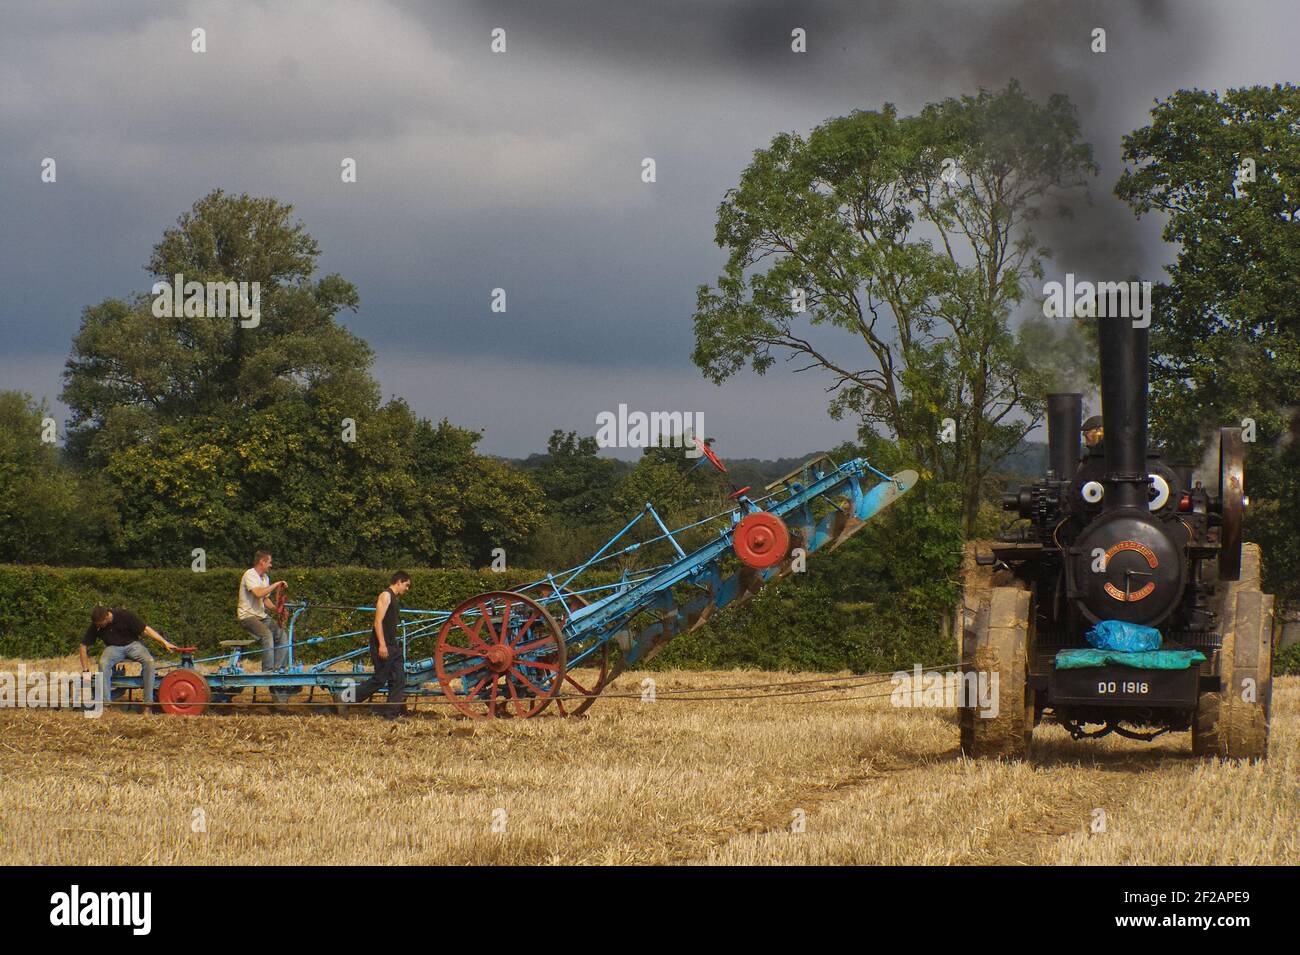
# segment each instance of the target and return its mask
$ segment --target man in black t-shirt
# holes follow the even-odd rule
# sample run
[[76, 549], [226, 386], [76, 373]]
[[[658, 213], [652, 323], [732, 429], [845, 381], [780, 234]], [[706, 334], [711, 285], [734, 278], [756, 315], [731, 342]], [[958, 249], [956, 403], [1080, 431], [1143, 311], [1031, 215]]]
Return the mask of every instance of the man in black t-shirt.
[[116, 665], [126, 660], [139, 662], [142, 667], [143, 696], [146, 707], [151, 706], [154, 699], [154, 659], [140, 638], [143, 634], [157, 641], [168, 651], [175, 652], [178, 648], [144, 623], [138, 615], [126, 608], [105, 608], [97, 605], [91, 612], [91, 624], [84, 634], [79, 650], [83, 672], [91, 669], [88, 651], [99, 638], [106, 644], [100, 662], [105, 702], [111, 697], [111, 676]]

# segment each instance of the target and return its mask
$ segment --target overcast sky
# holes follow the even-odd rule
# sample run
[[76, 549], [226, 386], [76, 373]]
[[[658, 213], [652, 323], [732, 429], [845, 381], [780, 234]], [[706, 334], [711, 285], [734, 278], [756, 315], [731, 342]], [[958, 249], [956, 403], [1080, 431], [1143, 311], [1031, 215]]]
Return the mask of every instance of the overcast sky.
[[[321, 266], [356, 283], [362, 309], [341, 319], [374, 347], [383, 393], [404, 396], [420, 414], [484, 430], [483, 451], [515, 456], [542, 449], [553, 427], [595, 433], [597, 413], [618, 407], [700, 412], [724, 456], [794, 456], [853, 436], [854, 426], [827, 418], [824, 380], [778, 365], [763, 378], [747, 373], [719, 387], [705, 381], [690, 360], [695, 287], [715, 280], [725, 256], [712, 242], [716, 206], [756, 150], [781, 131], [806, 132], [826, 118], [893, 102], [906, 114], [930, 101], [1020, 79], [1036, 97], [1059, 91], [1072, 97], [1104, 171], [1093, 186], [1094, 212], [1060, 236], [1049, 276], [1112, 269], [1153, 278], [1170, 253], [1158, 243], [1159, 221], [1138, 222], [1112, 197], [1121, 134], [1143, 124], [1153, 100], [1184, 86], [1211, 88], [1294, 81], [1300, 7], [1292, 0], [1236, 2], [851, 2], [802, 5], [786, 2], [384, 2], [4, 3], [0, 13], [0, 385], [56, 401], [63, 363], [85, 305], [148, 290], [143, 266], [164, 229], [213, 187], [288, 201], [323, 249]], [[357, 158], [358, 183], [340, 182], [341, 158]], [[488, 309], [494, 287], [508, 290], [507, 314]], [[1107, 28], [1108, 53], [1088, 49], [1095, 26]], [[57, 159], [58, 183], [40, 182], [41, 160]], [[790, 52], [790, 31], [806, 29], [808, 53]], [[640, 182], [642, 157], [656, 159], [657, 183]], [[490, 52], [492, 28], [506, 29], [507, 53]], [[193, 28], [206, 29], [207, 53], [189, 51]]]

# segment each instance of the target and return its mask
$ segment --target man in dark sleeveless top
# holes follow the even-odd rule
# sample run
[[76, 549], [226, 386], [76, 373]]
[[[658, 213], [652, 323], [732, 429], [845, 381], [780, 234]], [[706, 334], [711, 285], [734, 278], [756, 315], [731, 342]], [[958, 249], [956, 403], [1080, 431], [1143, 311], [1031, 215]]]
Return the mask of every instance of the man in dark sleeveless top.
[[412, 578], [406, 573], [398, 570], [390, 579], [390, 586], [378, 595], [370, 644], [371, 657], [375, 674], [357, 686], [355, 703], [367, 702], [377, 691], [386, 686], [388, 705], [382, 714], [388, 719], [396, 719], [402, 714], [406, 683], [404, 651], [399, 633], [400, 597], [408, 591]]

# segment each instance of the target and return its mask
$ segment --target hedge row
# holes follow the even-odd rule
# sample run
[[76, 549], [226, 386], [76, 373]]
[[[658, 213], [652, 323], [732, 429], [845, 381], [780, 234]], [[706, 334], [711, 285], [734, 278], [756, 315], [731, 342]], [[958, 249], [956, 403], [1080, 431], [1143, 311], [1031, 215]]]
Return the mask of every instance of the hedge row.
[[[136, 570], [0, 565], [0, 656], [35, 657], [72, 653], [88, 625], [90, 609], [96, 604], [129, 607], [171, 642], [214, 652], [220, 640], [248, 638], [235, 621], [236, 598], [242, 569], [211, 569], [201, 574], [185, 569]], [[350, 606], [370, 604], [387, 583], [386, 573], [364, 568], [336, 567], [304, 569], [275, 569], [274, 578], [288, 581], [290, 597], [304, 596], [314, 603]], [[448, 608], [479, 592], [513, 587], [537, 578], [525, 570], [497, 572], [455, 569], [412, 569], [413, 589], [405, 603], [419, 608]], [[312, 612], [307, 621], [310, 632], [321, 633], [343, 620], [327, 613]], [[364, 618], [351, 630], [367, 626]]]
[[[763, 590], [750, 604], [720, 613], [705, 627], [670, 644], [651, 665], [694, 669], [739, 668], [827, 671], [893, 668], [948, 658], [937, 608], [910, 603], [907, 595], [879, 603], [845, 601], [834, 577], [846, 571], [838, 554], [823, 560], [821, 567]], [[218, 641], [247, 637], [234, 620], [240, 569], [210, 569], [202, 574], [183, 569], [136, 570], [0, 565], [0, 656], [27, 658], [74, 653], [94, 604], [130, 607], [172, 642], [199, 647], [200, 654], [217, 652]], [[444, 609], [482, 591], [512, 588], [538, 578], [537, 572], [522, 569], [498, 573], [461, 569], [412, 569], [413, 587], [404, 604], [411, 607]], [[384, 573], [364, 568], [275, 569], [275, 578], [288, 580], [291, 596], [307, 596], [313, 603], [351, 606], [370, 603], [387, 582]], [[296, 629], [299, 636], [366, 628], [369, 616], [313, 609]], [[349, 645], [332, 644], [303, 651], [302, 659], [313, 660]]]

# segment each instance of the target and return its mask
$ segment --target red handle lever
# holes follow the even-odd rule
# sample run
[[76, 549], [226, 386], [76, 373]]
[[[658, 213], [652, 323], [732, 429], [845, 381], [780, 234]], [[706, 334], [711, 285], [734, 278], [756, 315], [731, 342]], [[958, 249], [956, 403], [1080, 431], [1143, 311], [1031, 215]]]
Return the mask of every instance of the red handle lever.
[[277, 589], [275, 608], [276, 617], [281, 627], [287, 626], [288, 618], [288, 611], [286, 605], [286, 593], [287, 587]]

